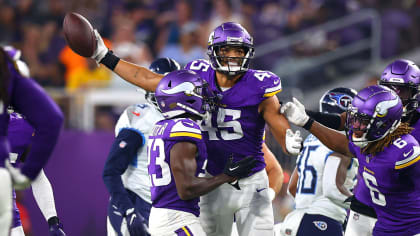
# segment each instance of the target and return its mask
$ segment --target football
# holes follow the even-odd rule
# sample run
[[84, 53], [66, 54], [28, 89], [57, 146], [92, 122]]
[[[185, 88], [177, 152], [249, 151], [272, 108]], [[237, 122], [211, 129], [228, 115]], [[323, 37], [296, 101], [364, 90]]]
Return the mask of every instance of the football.
[[72, 13], [67, 13], [64, 19], [63, 24], [63, 29], [66, 41], [71, 49], [78, 54], [84, 57], [91, 57], [95, 51], [97, 45], [95, 36], [93, 28], [87, 19], [81, 15], [77, 13], [71, 12]]

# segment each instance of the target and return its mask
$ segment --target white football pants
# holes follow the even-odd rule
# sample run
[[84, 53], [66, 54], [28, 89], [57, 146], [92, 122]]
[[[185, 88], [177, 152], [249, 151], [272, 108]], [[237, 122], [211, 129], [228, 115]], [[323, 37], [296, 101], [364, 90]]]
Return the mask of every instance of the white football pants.
[[274, 236], [273, 232], [274, 220], [272, 204], [268, 191], [269, 186], [268, 179], [265, 169], [249, 177], [239, 180], [240, 191], [228, 184], [224, 184], [200, 198], [200, 222], [208, 236], [231, 236], [233, 220], [236, 219], [237, 232], [241, 236]]

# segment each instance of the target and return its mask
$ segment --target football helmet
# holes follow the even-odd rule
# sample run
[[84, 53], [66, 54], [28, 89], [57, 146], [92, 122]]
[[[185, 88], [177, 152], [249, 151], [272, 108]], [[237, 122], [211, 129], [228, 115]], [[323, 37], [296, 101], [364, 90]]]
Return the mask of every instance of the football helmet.
[[158, 105], [162, 113], [165, 118], [173, 118], [182, 114], [188, 113], [191, 114], [196, 115], [202, 118], [206, 118], [215, 108], [215, 102], [213, 102], [215, 97], [209, 88], [207, 82], [201, 78], [198, 74], [192, 71], [182, 69], [171, 72], [161, 79], [156, 89], [156, 93], [155, 94]]
[[319, 105], [320, 105], [319, 111], [325, 113], [338, 113], [340, 114], [347, 111], [347, 109], [356, 95], [357, 93], [355, 89], [349, 88], [339, 87], [329, 90], [321, 97]]
[[[355, 96], [347, 111], [346, 130], [349, 140], [359, 147], [364, 147], [370, 143], [381, 139], [396, 129], [401, 122], [403, 107], [401, 100], [395, 92], [387, 87], [378, 85], [374, 85], [363, 89]], [[360, 137], [355, 137], [358, 132]], [[361, 136], [359, 132], [363, 132]]]
[[[237, 23], [231, 22], [226, 22], [215, 28], [213, 32], [209, 36], [207, 53], [209, 57], [211, 65], [213, 69], [223, 73], [226, 73], [230, 75], [234, 75], [248, 71], [250, 60], [254, 55], [254, 50], [253, 39], [244, 27]], [[238, 58], [236, 57], [228, 57], [219, 55], [219, 50], [225, 46], [238, 46], [244, 49], [245, 55], [246, 56]], [[230, 61], [235, 59], [240, 59], [240, 62], [235, 65], [231, 64]]]
[[[166, 57], [167, 58], [159, 58], [153, 61], [149, 67], [151, 71], [156, 73], [165, 75], [171, 72], [176, 70], [180, 70], [181, 68], [178, 62], [170, 58]], [[157, 104], [155, 96], [155, 92], [147, 91], [145, 97], [147, 101], [153, 105], [159, 110], [160, 110], [159, 106]]]
[[387, 66], [382, 74], [378, 84], [388, 87], [396, 92], [402, 101], [404, 106], [403, 117], [407, 117], [410, 113], [418, 108], [418, 102], [416, 98], [420, 88], [420, 71], [418, 67], [414, 62], [408, 60], [400, 59], [393, 62]]

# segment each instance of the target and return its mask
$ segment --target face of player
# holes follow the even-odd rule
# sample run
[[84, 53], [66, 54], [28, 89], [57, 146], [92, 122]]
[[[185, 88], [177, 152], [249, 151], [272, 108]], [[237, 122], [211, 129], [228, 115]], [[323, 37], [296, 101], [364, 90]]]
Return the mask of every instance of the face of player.
[[218, 56], [221, 57], [221, 62], [222, 66], [241, 66], [243, 61], [243, 57], [245, 57], [245, 50], [243, 47], [239, 46], [235, 46], [227, 45], [229, 46], [224, 46], [219, 49]]
[[370, 122], [370, 120], [369, 118], [355, 115], [355, 116], [352, 117], [350, 121], [350, 127], [352, 127], [353, 132], [353, 136], [356, 138], [361, 138], [363, 135], [367, 130], [367, 128]]
[[403, 103], [404, 106], [412, 96], [409, 87], [402, 85], [401, 86], [395, 85], [389, 85], [386, 87], [388, 87], [394, 91], [395, 91], [402, 101]]

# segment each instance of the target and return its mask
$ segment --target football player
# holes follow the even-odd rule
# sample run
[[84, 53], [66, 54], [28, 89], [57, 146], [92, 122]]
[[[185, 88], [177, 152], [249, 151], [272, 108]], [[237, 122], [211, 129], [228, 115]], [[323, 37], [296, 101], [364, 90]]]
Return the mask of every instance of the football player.
[[[186, 68], [194, 71], [207, 81], [212, 92], [216, 93], [219, 100], [217, 104], [218, 109], [200, 123], [209, 154], [207, 173], [208, 177], [220, 174], [232, 153], [235, 161], [240, 160], [247, 156], [252, 155], [257, 159], [258, 163], [251, 176], [240, 181], [235, 189], [226, 184], [204, 196], [201, 201], [203, 213], [201, 219], [205, 230], [208, 235], [230, 235], [234, 216], [238, 227], [239, 235], [272, 235], [274, 222], [267, 175], [264, 170], [265, 165], [262, 150], [264, 127], [267, 123], [276, 140], [280, 143], [285, 153], [296, 155], [300, 152], [302, 138], [298, 132], [293, 133], [285, 117], [277, 112], [280, 107], [279, 101], [275, 95], [282, 90], [280, 78], [268, 71], [260, 71], [249, 69], [250, 60], [254, 54], [253, 39], [245, 29], [238, 23], [228, 22], [217, 27], [211, 34], [209, 38], [208, 54], [211, 61], [199, 60], [189, 63]], [[106, 48], [99, 34], [95, 31], [97, 38], [97, 47], [92, 58], [103, 64], [129, 82], [149, 91], [154, 91], [162, 76], [142, 67], [123, 61]]]
[[[420, 136], [419, 122], [420, 114], [418, 110], [418, 96], [420, 81], [420, 71], [417, 65], [411, 61], [403, 59], [398, 59], [388, 65], [382, 74], [378, 83], [388, 87], [395, 91], [401, 99], [404, 107], [403, 109], [402, 122], [408, 122], [414, 129], [411, 133], [419, 142]], [[354, 191], [355, 196], [351, 198], [351, 210], [348, 219], [345, 236], [365, 236], [372, 235], [373, 228], [375, 224], [377, 216], [373, 208], [370, 193], [363, 180], [359, 181]], [[340, 116], [321, 113], [316, 113], [308, 111], [309, 115], [319, 122], [328, 127], [343, 130], [347, 113], [342, 113]], [[363, 165], [358, 167], [363, 169]]]
[[165, 119], [156, 123], [149, 137], [148, 146], [148, 171], [152, 185], [151, 190], [152, 206], [149, 223], [149, 228], [152, 235], [205, 235], [198, 218], [200, 214], [199, 197], [211, 191], [225, 183], [231, 183], [245, 177], [249, 176], [257, 165], [257, 158], [249, 156], [237, 161], [233, 155], [228, 159], [221, 173], [211, 177], [205, 177], [205, 170], [208, 163], [206, 147], [200, 127], [196, 122], [209, 116], [215, 109], [216, 98], [209, 89], [207, 82], [196, 73], [188, 70], [179, 70], [170, 73], [161, 80], [156, 90], [156, 100]]
[[[358, 163], [349, 158], [342, 158], [341, 154], [332, 151], [326, 147], [313, 135], [309, 135], [304, 142], [302, 153], [298, 156], [296, 167], [294, 171], [288, 188], [290, 193], [295, 197], [295, 210], [289, 213], [281, 224], [276, 228], [276, 235], [343, 235], [343, 230], [342, 226], [346, 218], [349, 205], [344, 203], [345, 199], [353, 194], [349, 191], [354, 187], [357, 171]], [[320, 101], [320, 112], [341, 114], [346, 111], [357, 92], [355, 90], [347, 88], [335, 88], [326, 92], [322, 97]]]
[[327, 128], [316, 122], [307, 115], [302, 104], [296, 99], [292, 102], [288, 102], [281, 110], [291, 122], [308, 130], [329, 148], [346, 156], [356, 156], [362, 168], [358, 169], [359, 181], [363, 181], [369, 192], [370, 200], [377, 216], [377, 220], [373, 230], [373, 235], [415, 235], [420, 233], [420, 204], [417, 198], [420, 194], [420, 184], [417, 180], [420, 176], [420, 148], [416, 139], [409, 133], [413, 130], [408, 123], [401, 123], [404, 106], [397, 94], [392, 90], [384, 86], [374, 85], [361, 90], [356, 96], [347, 112], [346, 126], [348, 138], [343, 134]]
[[[22, 73], [18, 65], [20, 64], [16, 58], [16, 51], [8, 49], [0, 48], [0, 73], [2, 78], [0, 82], [0, 188], [0, 235], [8, 235], [11, 226], [12, 216], [12, 181], [15, 189], [24, 189], [28, 187], [32, 181], [36, 179], [43, 167], [46, 163], [55, 145], [59, 135], [63, 121], [63, 116], [59, 108], [49, 96], [44, 91], [44, 90], [31, 79], [25, 76], [23, 70]], [[36, 131], [38, 133], [32, 139], [32, 148], [21, 168], [12, 167], [9, 161], [10, 145], [7, 137], [7, 133], [9, 122], [9, 115], [6, 110], [9, 105], [12, 106], [24, 116]]]
[[[116, 138], [106, 162], [103, 173], [103, 180], [111, 196], [108, 208], [108, 212], [107, 229], [108, 235], [131, 235], [135, 235], [135, 227], [144, 227], [143, 224], [136, 225], [137, 221], [127, 221], [129, 216], [128, 211], [140, 218], [144, 218], [145, 225], [148, 225], [151, 206], [150, 182], [147, 170], [147, 150], [146, 146], [150, 132], [156, 122], [164, 118], [161, 113], [153, 104], [157, 105], [153, 93], [149, 92], [145, 95], [149, 103], [145, 103], [132, 105], [125, 109], [118, 121], [115, 128]], [[181, 66], [175, 61], [168, 58], [160, 58], [151, 63], [149, 68], [153, 71], [159, 74], [166, 74], [172, 71], [179, 70]], [[130, 140], [136, 140], [135, 146], [131, 146]]]
[[[51, 184], [48, 179], [43, 170], [41, 170], [38, 176], [31, 184], [33, 195], [41, 211], [49, 226], [49, 232], [51, 236], [60, 236], [65, 235], [62, 224], [57, 216], [55, 205], [53, 190]], [[17, 166], [18, 163], [24, 161], [31, 148], [31, 140], [34, 135], [36, 135], [34, 130], [30, 124], [23, 117], [17, 113], [14, 112], [10, 114], [10, 120], [8, 130], [8, 137], [11, 148], [11, 152], [9, 158], [13, 166]], [[14, 199], [13, 206], [14, 213], [11, 232], [10, 236], [24, 236], [24, 233], [20, 217], [20, 212], [16, 205], [15, 192], [13, 192]]]

